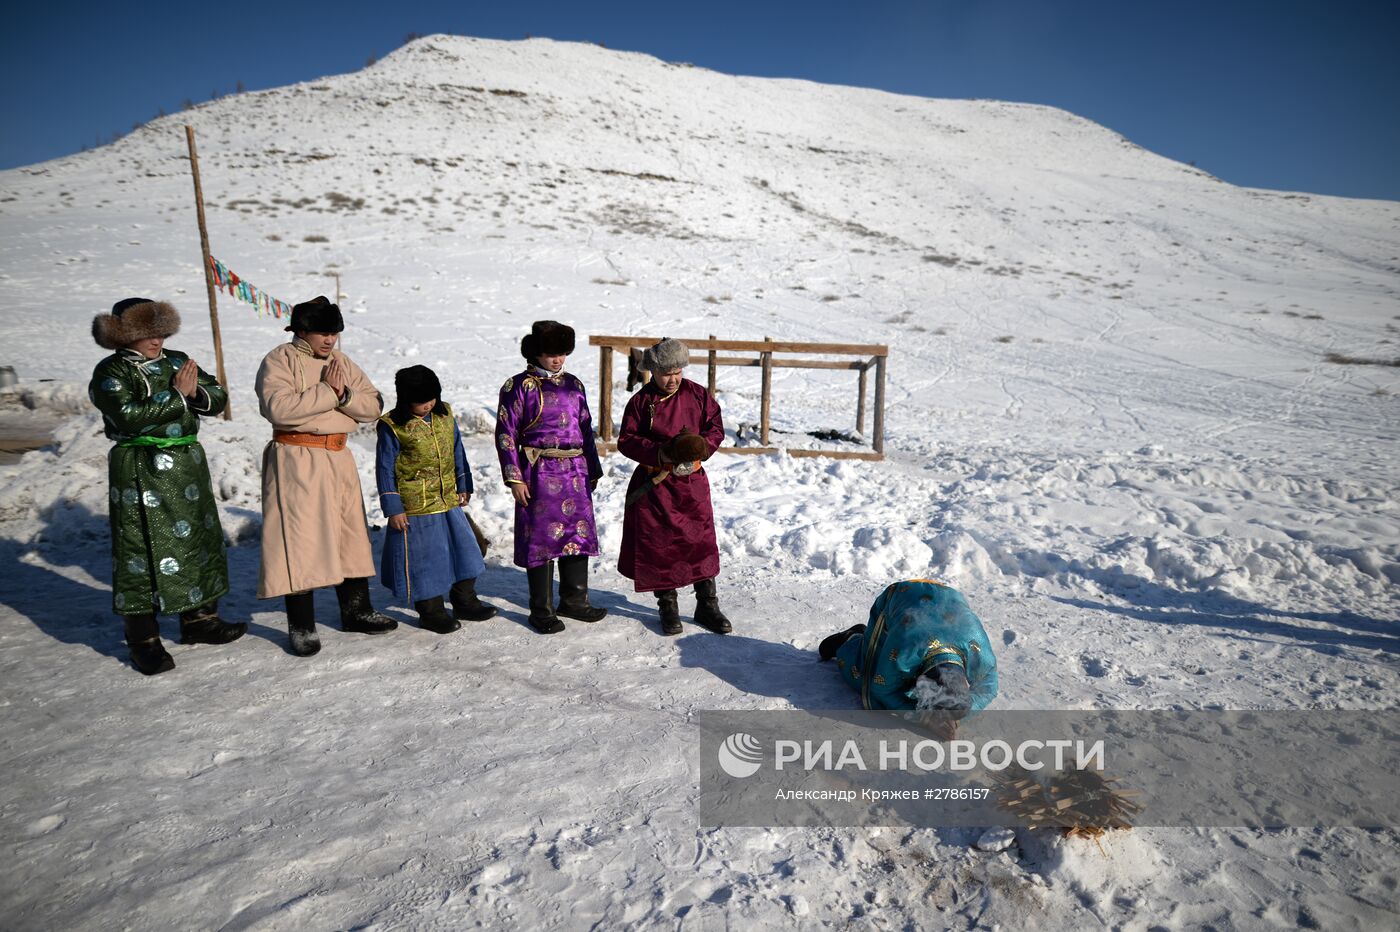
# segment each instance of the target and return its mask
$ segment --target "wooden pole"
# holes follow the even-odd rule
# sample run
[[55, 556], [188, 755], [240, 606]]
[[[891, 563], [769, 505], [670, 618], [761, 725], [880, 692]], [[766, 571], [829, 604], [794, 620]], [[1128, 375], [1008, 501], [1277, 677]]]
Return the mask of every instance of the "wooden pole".
[[866, 399], [867, 395], [867, 366], [862, 366], [859, 371], [857, 417], [857, 433], [863, 436], [865, 431]]
[[[760, 442], [766, 446], [769, 441], [772, 371], [772, 350], [761, 353], [762, 377], [760, 423]], [[764, 343], [772, 343], [771, 338], [765, 336]]]
[[[230, 391], [225, 371], [217, 306], [217, 298], [209, 244], [194, 130], [191, 125], [185, 126], [191, 165], [201, 246], [202, 260], [207, 290], [216, 363], [217, 379], [227, 395]], [[226, 402], [222, 416], [226, 420], [231, 420], [231, 400]]]
[[[708, 391], [712, 398], [716, 396], [717, 386], [717, 350], [712, 347], [708, 352]], [[717, 339], [716, 335], [711, 334], [709, 338], [712, 342]]]
[[887, 356], [876, 357], [876, 366], [873, 431], [872, 446], [875, 452], [883, 456], [884, 440], [886, 369]]
[[601, 438], [604, 442], [613, 440], [612, 429], [612, 347], [606, 346], [600, 348], [599, 376], [600, 384], [600, 416], [599, 425]]
[[335, 295], [332, 302], [338, 305], [341, 303], [342, 294], [341, 291], [341, 277], [339, 271], [334, 273], [335, 291]]

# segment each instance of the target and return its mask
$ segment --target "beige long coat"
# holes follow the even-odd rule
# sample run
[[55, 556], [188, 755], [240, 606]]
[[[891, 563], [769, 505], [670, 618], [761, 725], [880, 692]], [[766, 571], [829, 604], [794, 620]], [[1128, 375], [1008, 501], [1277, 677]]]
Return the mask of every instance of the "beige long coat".
[[[375, 571], [358, 471], [350, 447], [336, 451], [271, 441], [264, 449], [262, 471], [263, 524], [258, 598], [266, 599], [341, 583], [344, 579], [373, 576]], [[320, 379], [329, 359], [316, 359], [304, 342], [297, 340], [274, 349], [263, 360], [255, 383], [261, 414], [278, 430], [326, 434], [349, 433], [379, 417], [383, 404], [381, 394], [355, 363], [337, 351], [349, 374], [347, 403], [340, 405], [333, 389]]]

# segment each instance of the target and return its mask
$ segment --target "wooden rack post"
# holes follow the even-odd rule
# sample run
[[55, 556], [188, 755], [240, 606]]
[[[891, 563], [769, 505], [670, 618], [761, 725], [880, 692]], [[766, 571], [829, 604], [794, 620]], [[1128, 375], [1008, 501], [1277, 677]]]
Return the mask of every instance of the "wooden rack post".
[[[769, 442], [772, 372], [773, 359], [771, 350], [761, 353], [762, 375], [760, 417], [760, 442], [766, 446]], [[772, 343], [771, 338], [765, 336], [764, 343]]]
[[598, 436], [605, 441], [612, 439], [612, 347], [604, 344], [598, 350]]
[[610, 442], [613, 438], [612, 409], [612, 355], [613, 351], [611, 346], [601, 346], [600, 351], [599, 369], [600, 389], [600, 405], [599, 434], [602, 440]]
[[867, 390], [867, 378], [868, 364], [860, 366], [858, 380], [857, 419], [857, 434], [864, 435], [865, 430], [866, 398]]
[[[202, 262], [207, 291], [215, 356], [217, 378], [227, 397], [230, 393], [225, 371], [218, 316], [216, 291], [209, 244], [194, 130], [192, 126], [186, 124], [185, 128], [191, 165], [201, 247]], [[226, 420], [231, 420], [231, 399], [225, 403], [222, 417]]]
[[[717, 386], [717, 350], [712, 346], [708, 352], [708, 389], [709, 393], [712, 398], [716, 396]], [[712, 333], [709, 338], [713, 342], [718, 338]]]
[[875, 451], [883, 456], [886, 373], [886, 356], [878, 356], [875, 362], [876, 369], [875, 386], [875, 403], [872, 446]]

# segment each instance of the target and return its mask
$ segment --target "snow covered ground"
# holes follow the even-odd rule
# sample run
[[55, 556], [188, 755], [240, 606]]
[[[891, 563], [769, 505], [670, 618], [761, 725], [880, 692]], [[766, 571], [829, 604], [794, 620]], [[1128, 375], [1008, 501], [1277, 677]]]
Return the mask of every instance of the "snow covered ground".
[[[418, 41], [360, 73], [221, 100], [153, 123], [104, 149], [0, 174], [0, 363], [16, 366], [27, 405], [65, 417], [52, 445], [0, 470], [0, 843], [7, 928], [684, 927], [877, 927], [1370, 928], [1397, 923], [1400, 838], [1394, 831], [1141, 829], [1087, 842], [1022, 831], [1004, 852], [979, 850], [976, 830], [696, 829], [695, 709], [850, 708], [857, 700], [814, 656], [818, 639], [859, 619], [889, 580], [930, 574], [961, 587], [999, 648], [1003, 708], [1392, 708], [1400, 676], [1400, 205], [1235, 188], [1060, 110], [987, 101], [923, 100], [858, 89], [735, 77], [585, 45], [432, 37]], [[229, 646], [172, 647], [177, 670], [149, 680], [131, 670], [109, 605], [104, 440], [85, 400], [91, 316], [132, 293], [174, 300], [186, 321], [172, 345], [213, 366], [182, 122], [197, 128], [214, 255], [262, 288], [291, 302], [327, 292], [342, 274], [348, 351], [382, 387], [403, 364], [432, 365], [462, 415], [478, 489], [471, 511], [497, 543], [480, 588], [503, 616], [445, 637], [426, 632], [379, 586], [375, 598], [407, 623], [383, 638], [329, 632], [315, 660], [288, 655], [279, 604], [256, 602], [260, 451], [269, 433], [250, 390], [259, 359], [286, 334], [225, 295], [220, 309], [235, 420], [205, 425], [236, 583], [225, 616], [250, 622], [250, 636]], [[608, 619], [545, 639], [524, 625], [525, 575], [509, 563], [510, 512], [487, 435], [497, 387], [520, 367], [519, 338], [536, 318], [565, 319], [580, 332], [889, 343], [886, 462], [735, 456], [712, 461], [725, 605], [737, 632], [661, 638], [651, 605], [614, 572], [628, 463], [614, 456], [597, 496], [605, 549], [593, 579]], [[775, 372], [775, 437], [791, 446], [819, 446], [809, 432], [855, 429], [853, 374], [785, 369]], [[758, 372], [720, 369], [720, 399], [730, 431], [758, 420]], [[597, 399], [597, 353], [583, 345], [570, 361]], [[366, 491], [373, 490], [367, 430], [353, 440]]]

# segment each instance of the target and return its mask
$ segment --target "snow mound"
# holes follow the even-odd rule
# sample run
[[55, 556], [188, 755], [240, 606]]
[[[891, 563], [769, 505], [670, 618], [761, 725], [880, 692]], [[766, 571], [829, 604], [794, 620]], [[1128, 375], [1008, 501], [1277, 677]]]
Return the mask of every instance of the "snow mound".
[[29, 410], [51, 414], [66, 415], [87, 413], [91, 408], [87, 393], [86, 383], [60, 382], [23, 383], [17, 387], [22, 404]]

